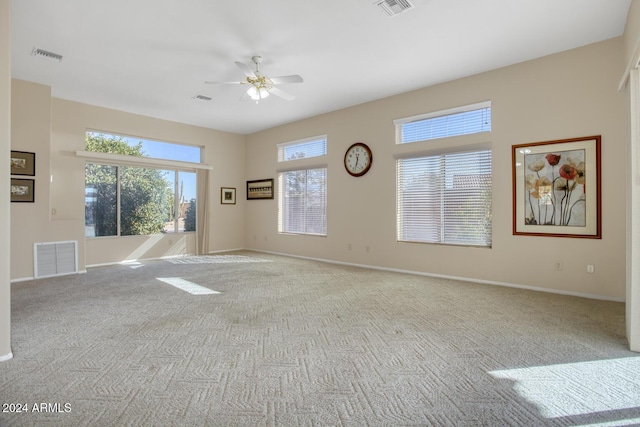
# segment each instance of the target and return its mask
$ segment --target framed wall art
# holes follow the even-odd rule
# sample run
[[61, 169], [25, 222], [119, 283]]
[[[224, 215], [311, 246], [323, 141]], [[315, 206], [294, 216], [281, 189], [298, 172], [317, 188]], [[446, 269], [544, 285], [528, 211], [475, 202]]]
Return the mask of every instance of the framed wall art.
[[274, 197], [273, 187], [274, 179], [263, 179], [259, 180], [247, 181], [247, 200], [266, 199], [273, 199]]
[[221, 190], [221, 204], [236, 204], [236, 188], [222, 187]]
[[35, 176], [35, 153], [29, 152], [15, 151], [11, 151], [11, 175], [20, 175]]
[[600, 157], [601, 135], [516, 145], [512, 145], [513, 219], [513, 234], [541, 236], [587, 238], [601, 239], [601, 164]]
[[34, 203], [34, 187], [35, 181], [32, 179], [21, 179], [11, 178], [11, 202], [27, 202]]

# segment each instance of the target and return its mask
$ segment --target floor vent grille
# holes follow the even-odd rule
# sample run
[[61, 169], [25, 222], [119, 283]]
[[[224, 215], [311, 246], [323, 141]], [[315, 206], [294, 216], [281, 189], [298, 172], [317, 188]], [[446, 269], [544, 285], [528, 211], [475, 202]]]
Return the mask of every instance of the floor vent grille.
[[34, 276], [38, 278], [78, 273], [77, 241], [65, 241], [61, 242], [34, 243], [34, 263], [35, 269]]

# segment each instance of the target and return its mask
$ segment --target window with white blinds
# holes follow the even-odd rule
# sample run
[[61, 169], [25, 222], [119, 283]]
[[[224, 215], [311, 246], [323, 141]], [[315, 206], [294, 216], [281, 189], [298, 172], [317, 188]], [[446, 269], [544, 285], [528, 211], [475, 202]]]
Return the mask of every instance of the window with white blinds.
[[491, 150], [485, 149], [473, 151], [441, 154], [426, 157], [397, 159], [397, 241], [447, 244], [491, 247], [492, 241], [491, 185], [492, 181], [491, 160]]
[[486, 101], [481, 103], [473, 104], [396, 120], [394, 122], [398, 131], [397, 138], [397, 143], [402, 144], [429, 140], [491, 131], [491, 103]]
[[278, 233], [304, 234], [326, 236], [327, 230], [326, 202], [327, 198], [327, 168], [317, 168], [280, 172], [278, 176], [279, 207], [278, 218]]
[[306, 158], [317, 157], [326, 155], [327, 151], [327, 135], [321, 135], [300, 140], [278, 144], [278, 162], [288, 161]]

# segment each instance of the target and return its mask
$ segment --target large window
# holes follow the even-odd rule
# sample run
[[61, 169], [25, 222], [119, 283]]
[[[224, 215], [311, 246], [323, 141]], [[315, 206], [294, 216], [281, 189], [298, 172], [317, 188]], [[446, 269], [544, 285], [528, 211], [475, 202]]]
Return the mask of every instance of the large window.
[[490, 247], [492, 242], [491, 199], [491, 149], [465, 152], [449, 153], [424, 157], [401, 159], [397, 160], [397, 237], [399, 241], [481, 246]]
[[154, 158], [173, 156], [183, 160], [200, 161], [199, 148], [195, 147], [149, 141], [134, 141], [130, 138], [92, 132], [86, 132], [86, 151], [91, 152], [130, 156], [131, 160], [115, 157], [104, 162], [88, 162], [85, 169], [85, 237], [145, 235], [177, 232], [196, 231], [196, 171], [168, 168], [164, 165], [135, 166], [135, 157], [149, 157], [148, 150], [153, 152]]
[[279, 209], [278, 232], [285, 233], [319, 235], [326, 236], [327, 232], [326, 206], [327, 190], [327, 168], [317, 168], [282, 172], [278, 175], [279, 195]]
[[398, 144], [410, 143], [415, 142], [491, 131], [491, 102], [483, 102], [475, 104], [420, 115], [396, 120], [394, 122], [398, 131], [397, 140]]

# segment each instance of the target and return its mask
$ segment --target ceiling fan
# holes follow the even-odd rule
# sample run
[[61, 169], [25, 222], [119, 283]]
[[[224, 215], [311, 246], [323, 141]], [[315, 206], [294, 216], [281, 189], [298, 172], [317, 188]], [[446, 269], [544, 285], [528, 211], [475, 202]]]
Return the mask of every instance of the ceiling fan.
[[217, 82], [205, 81], [206, 84], [242, 84], [251, 85], [244, 95], [239, 100], [253, 100], [257, 102], [266, 98], [272, 94], [287, 100], [293, 100], [294, 96], [283, 90], [274, 86], [289, 83], [303, 83], [303, 78], [298, 75], [294, 75], [274, 77], [268, 77], [262, 74], [259, 68], [263, 58], [260, 56], [252, 56], [252, 61], [255, 65], [255, 71], [252, 71], [250, 67], [244, 63], [236, 61], [235, 63], [243, 72], [246, 76], [246, 79], [241, 81], [221, 82]]

